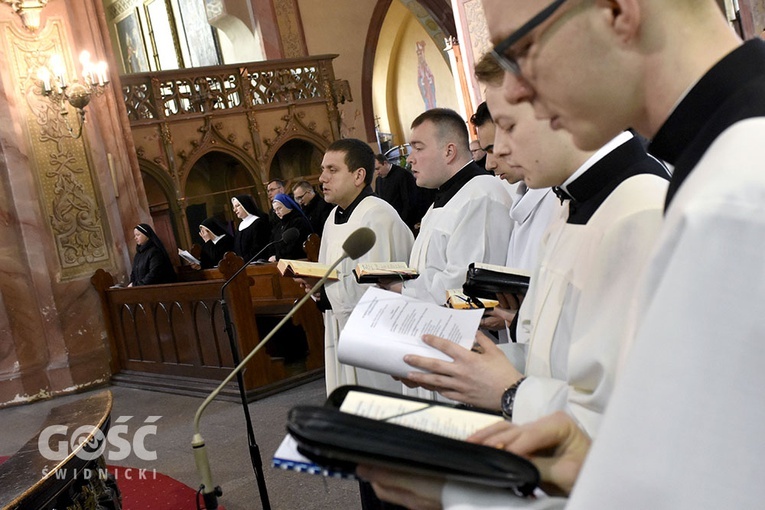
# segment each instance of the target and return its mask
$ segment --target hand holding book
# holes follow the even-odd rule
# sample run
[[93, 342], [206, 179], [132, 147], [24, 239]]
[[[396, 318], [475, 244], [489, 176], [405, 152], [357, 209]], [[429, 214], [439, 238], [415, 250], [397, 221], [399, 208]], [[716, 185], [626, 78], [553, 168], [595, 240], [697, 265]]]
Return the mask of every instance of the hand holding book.
[[469, 265], [465, 282], [463, 286], [463, 292], [472, 297], [496, 299], [498, 294], [526, 295], [530, 280], [530, 273], [524, 270], [495, 265], [475, 262]]
[[354, 309], [340, 336], [338, 347], [338, 360], [343, 363], [404, 378], [413, 369], [403, 361], [404, 355], [413, 354], [449, 361], [448, 356], [424, 343], [422, 337], [427, 334], [442, 337], [467, 349], [471, 349], [483, 310], [454, 310], [421, 301], [395, 293], [373, 287], [368, 289]]
[[[277, 268], [283, 276], [296, 277], [302, 276], [306, 277], [320, 279], [329, 269], [329, 265], [303, 260], [280, 259], [277, 263]], [[328, 279], [338, 280], [338, 274], [337, 270], [333, 270]]]
[[333, 391], [324, 407], [299, 406], [290, 410], [287, 429], [297, 442], [299, 452], [329, 471], [353, 473], [357, 464], [389, 467], [415, 474], [422, 474], [512, 489], [524, 495], [532, 492], [538, 481], [538, 472], [530, 462], [507, 452], [481, 445], [468, 443], [464, 439], [489, 425], [503, 422], [502, 416], [477, 410], [460, 409], [450, 405], [356, 386], [343, 386]]

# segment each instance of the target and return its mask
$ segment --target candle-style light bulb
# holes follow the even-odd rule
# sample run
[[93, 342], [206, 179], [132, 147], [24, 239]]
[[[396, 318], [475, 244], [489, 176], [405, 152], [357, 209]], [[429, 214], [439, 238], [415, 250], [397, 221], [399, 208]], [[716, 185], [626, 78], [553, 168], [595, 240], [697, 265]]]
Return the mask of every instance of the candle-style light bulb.
[[50, 77], [51, 79], [50, 71], [44, 67], [40, 67], [37, 72], [37, 76], [41, 83], [42, 89], [45, 94], [51, 93], [51, 84]]
[[97, 63], [97, 67], [98, 85], [103, 86], [109, 82], [108, 75], [108, 69], [107, 65], [105, 61], [100, 61]]
[[92, 65], [90, 61], [90, 54], [87, 50], [83, 50], [80, 55], [79, 60], [82, 66], [82, 75], [85, 82], [89, 85], [93, 82], [92, 69]]
[[52, 70], [58, 81], [58, 86], [62, 89], [67, 87], [65, 72], [65, 67], [61, 56], [57, 54], [53, 54], [50, 59], [50, 66]]

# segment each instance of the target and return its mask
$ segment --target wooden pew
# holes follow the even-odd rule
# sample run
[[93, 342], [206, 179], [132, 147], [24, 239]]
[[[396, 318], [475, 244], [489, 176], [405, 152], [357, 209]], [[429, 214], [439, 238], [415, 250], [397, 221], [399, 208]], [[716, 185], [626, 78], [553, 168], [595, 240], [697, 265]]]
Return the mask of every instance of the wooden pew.
[[[186, 274], [198, 280], [162, 285], [153, 285], [130, 288], [114, 288], [114, 277], [102, 270], [97, 270], [91, 280], [101, 299], [102, 309], [112, 354], [112, 381], [116, 384], [146, 389], [201, 396], [206, 395], [226, 377], [234, 366], [231, 346], [225, 331], [220, 299], [221, 286], [243, 263], [241, 258], [229, 252], [216, 269]], [[242, 359], [259, 343], [261, 336], [256, 325], [256, 317], [280, 317], [288, 312], [297, 298], [305, 294], [291, 279], [281, 277], [273, 264], [258, 266], [252, 265], [236, 277], [226, 289], [226, 298], [235, 328], [236, 346]], [[323, 377], [323, 321], [314, 303], [308, 302], [293, 318], [293, 322], [304, 330], [308, 345], [308, 351], [303, 371], [291, 366], [288, 374], [282, 359], [270, 357], [263, 348], [248, 364], [243, 374], [248, 400], [255, 400], [300, 383]], [[222, 392], [221, 399], [238, 400], [238, 389], [233, 381]]]
[[[92, 450], [83, 450], [86, 444], [96, 445], [105, 440], [108, 430], [112, 405], [112, 394], [108, 390], [89, 397], [57, 407], [51, 410], [39, 432], [16, 453], [0, 466], [0, 508], [47, 510], [71, 508], [109, 508], [116, 510], [121, 508], [120, 494], [113, 477], [107, 475], [105, 462], [102, 454], [98, 455], [98, 448]], [[50, 426], [66, 427], [66, 432], [60, 431], [49, 439], [48, 448], [53, 452], [58, 452], [61, 446], [58, 442], [67, 444], [67, 457], [60, 461], [47, 459], [39, 445], [43, 432]], [[83, 442], [71, 449], [71, 439], [75, 432]], [[45, 435], [41, 439], [45, 445]]]

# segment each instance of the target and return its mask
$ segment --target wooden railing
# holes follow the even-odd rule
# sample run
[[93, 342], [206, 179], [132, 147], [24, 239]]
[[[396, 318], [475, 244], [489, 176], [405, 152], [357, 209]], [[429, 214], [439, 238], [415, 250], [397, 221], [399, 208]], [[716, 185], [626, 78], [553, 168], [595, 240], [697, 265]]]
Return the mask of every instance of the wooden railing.
[[[112, 352], [113, 382], [123, 385], [184, 394], [205, 395], [230, 373], [235, 364], [231, 346], [225, 330], [220, 298], [222, 285], [244, 262], [231, 252], [221, 261], [219, 269], [196, 272], [196, 281], [115, 289], [113, 276], [99, 269], [90, 280], [101, 297], [102, 309]], [[259, 331], [258, 322], [262, 319], [283, 317], [304, 293], [292, 279], [281, 277], [273, 264], [250, 266], [233, 280], [226, 290], [226, 298], [236, 333], [235, 347], [243, 358], [256, 346], [267, 331]], [[314, 303], [309, 302], [294, 315], [293, 322], [306, 337], [307, 353], [303, 359], [286, 367], [283, 359], [271, 357], [264, 348], [253, 358], [244, 371], [244, 385], [250, 400], [262, 397], [288, 387], [323, 375], [323, 321]], [[232, 382], [221, 395], [232, 400], [238, 398], [238, 390]]]
[[122, 77], [123, 96], [131, 125], [137, 125], [176, 120], [213, 113], [241, 113], [255, 109], [265, 109], [279, 105], [324, 102], [336, 103], [344, 101], [350, 93], [347, 80], [335, 80], [332, 61], [338, 55], [321, 55], [310, 57], [267, 61], [242, 64], [134, 74]]

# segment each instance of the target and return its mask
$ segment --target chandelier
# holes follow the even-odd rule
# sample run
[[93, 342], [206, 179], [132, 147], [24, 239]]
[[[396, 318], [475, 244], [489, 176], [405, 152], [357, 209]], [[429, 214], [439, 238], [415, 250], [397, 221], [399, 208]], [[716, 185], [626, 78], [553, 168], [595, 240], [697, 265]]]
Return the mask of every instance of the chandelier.
[[[58, 114], [72, 137], [77, 138], [81, 137], [85, 116], [85, 108], [90, 102], [92, 97], [102, 95], [109, 81], [107, 64], [103, 61], [95, 63], [91, 62], [89, 51], [83, 51], [80, 56], [80, 62], [82, 66], [82, 82], [75, 78], [70, 80], [67, 75], [66, 67], [61, 56], [57, 54], [52, 55], [47, 66], [38, 69], [37, 75], [43, 96], [47, 97], [58, 111]], [[75, 109], [76, 115], [76, 125], [74, 129], [70, 123], [69, 106]]]

